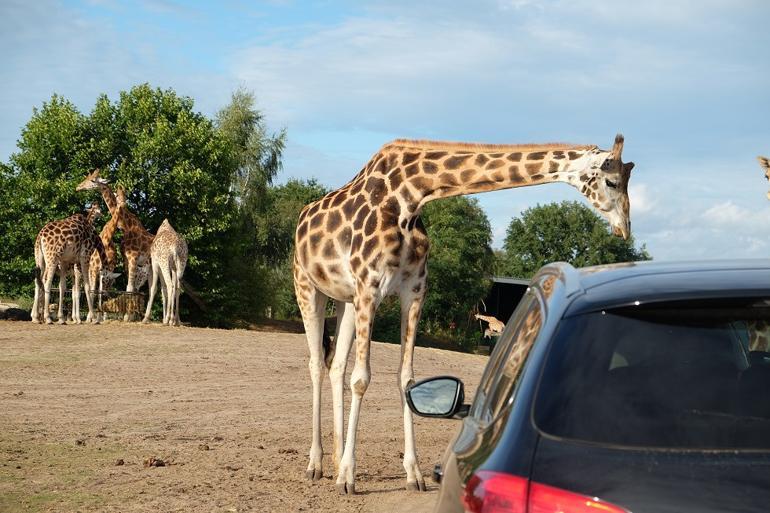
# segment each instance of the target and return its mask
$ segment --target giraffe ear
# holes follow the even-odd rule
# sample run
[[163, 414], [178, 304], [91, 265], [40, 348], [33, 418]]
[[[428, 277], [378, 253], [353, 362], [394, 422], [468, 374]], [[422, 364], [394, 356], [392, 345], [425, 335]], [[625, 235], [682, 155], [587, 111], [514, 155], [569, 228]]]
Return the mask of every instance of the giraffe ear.
[[618, 133], [615, 138], [614, 145], [613, 144], [612, 154], [614, 159], [620, 160], [623, 148], [624, 142], [624, 138], [622, 134]]
[[623, 168], [626, 173], [630, 173], [633, 168], [634, 168], [635, 164], [632, 162], [628, 162], [623, 164]]

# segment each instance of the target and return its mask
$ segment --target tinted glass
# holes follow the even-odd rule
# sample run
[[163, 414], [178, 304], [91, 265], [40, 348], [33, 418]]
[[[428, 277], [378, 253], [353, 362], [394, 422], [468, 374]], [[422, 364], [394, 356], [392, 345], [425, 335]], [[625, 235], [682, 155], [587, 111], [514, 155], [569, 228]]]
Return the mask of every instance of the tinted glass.
[[547, 434], [605, 444], [686, 448], [745, 448], [770, 449], [770, 356], [767, 343], [770, 333], [770, 302], [752, 300], [682, 302], [644, 306], [587, 314], [564, 320], [556, 334], [541, 381], [535, 411], [537, 426]]
[[482, 423], [491, 422], [512, 399], [516, 384], [531, 348], [542, 326], [542, 310], [536, 297], [530, 291], [524, 297], [509, 321], [490, 359], [472, 407], [471, 414]]

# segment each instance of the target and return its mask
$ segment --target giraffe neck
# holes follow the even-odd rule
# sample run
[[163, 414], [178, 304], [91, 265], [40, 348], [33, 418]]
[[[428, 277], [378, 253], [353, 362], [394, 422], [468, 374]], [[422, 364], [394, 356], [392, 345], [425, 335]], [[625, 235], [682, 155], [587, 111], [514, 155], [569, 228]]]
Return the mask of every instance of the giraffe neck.
[[105, 184], [100, 184], [99, 188], [102, 195], [104, 201], [108, 208], [110, 214], [114, 216], [117, 208], [117, 201], [115, 196], [113, 192], [109, 186]]
[[561, 144], [535, 145], [477, 145], [398, 140], [383, 148], [382, 155], [391, 177], [396, 173], [408, 185], [407, 202], [413, 203], [413, 210], [418, 211], [427, 202], [441, 198], [556, 182], [564, 182], [580, 188], [580, 172], [586, 168], [588, 156], [596, 147]]

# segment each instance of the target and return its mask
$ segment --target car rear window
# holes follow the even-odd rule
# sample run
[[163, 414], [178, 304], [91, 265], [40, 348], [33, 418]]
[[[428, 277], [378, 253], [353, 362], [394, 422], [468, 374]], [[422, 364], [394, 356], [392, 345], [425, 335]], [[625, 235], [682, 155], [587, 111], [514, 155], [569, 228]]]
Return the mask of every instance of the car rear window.
[[752, 298], [643, 305], [584, 314], [563, 320], [555, 336], [540, 383], [534, 412], [536, 425], [544, 434], [604, 444], [677, 448], [747, 449], [770, 449], [770, 301]]

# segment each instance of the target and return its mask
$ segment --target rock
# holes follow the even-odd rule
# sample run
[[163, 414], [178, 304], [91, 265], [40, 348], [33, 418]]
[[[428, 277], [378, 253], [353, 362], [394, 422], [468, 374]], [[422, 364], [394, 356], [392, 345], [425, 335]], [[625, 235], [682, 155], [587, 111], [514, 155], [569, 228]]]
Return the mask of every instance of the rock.
[[123, 466], [125, 463], [123, 459], [121, 458], [120, 458], [115, 461], [115, 466]]
[[145, 459], [144, 462], [144, 467], [162, 467], [166, 466], [166, 464], [163, 459], [152, 457], [151, 458]]
[[31, 321], [31, 317], [30, 312], [17, 308], [8, 308], [4, 311], [0, 313], [0, 319], [3, 319], [13, 321]]

